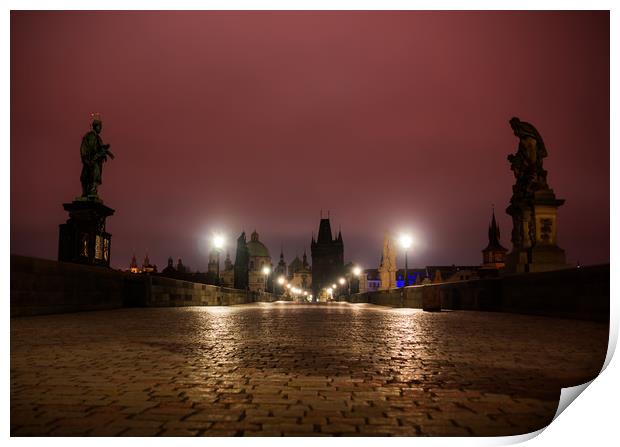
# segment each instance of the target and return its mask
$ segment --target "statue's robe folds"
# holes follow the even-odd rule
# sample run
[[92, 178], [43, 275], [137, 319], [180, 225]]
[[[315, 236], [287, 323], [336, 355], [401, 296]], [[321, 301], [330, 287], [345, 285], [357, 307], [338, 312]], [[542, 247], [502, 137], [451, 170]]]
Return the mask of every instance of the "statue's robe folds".
[[101, 184], [101, 179], [103, 158], [102, 156], [105, 152], [102, 147], [102, 143], [98, 134], [94, 131], [90, 131], [83, 137], [80, 149], [82, 164], [82, 169], [80, 179], [83, 187], [84, 195], [96, 195], [97, 186]]

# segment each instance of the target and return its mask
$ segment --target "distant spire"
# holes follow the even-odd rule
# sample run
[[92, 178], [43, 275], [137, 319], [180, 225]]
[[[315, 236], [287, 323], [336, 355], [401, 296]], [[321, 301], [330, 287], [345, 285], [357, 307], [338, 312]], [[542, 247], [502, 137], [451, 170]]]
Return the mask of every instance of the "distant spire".
[[500, 245], [500, 232], [499, 227], [497, 224], [494, 212], [494, 208], [492, 211], [492, 217], [488, 233], [489, 243], [492, 245]]

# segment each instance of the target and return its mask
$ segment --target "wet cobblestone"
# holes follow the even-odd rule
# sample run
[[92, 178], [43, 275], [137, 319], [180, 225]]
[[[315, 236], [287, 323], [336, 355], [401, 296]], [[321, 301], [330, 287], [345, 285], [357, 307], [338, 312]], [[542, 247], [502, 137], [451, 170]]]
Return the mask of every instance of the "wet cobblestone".
[[595, 377], [603, 363], [607, 346], [608, 326], [596, 323], [497, 313], [457, 312], [427, 313], [417, 310], [346, 304], [300, 305], [274, 303], [226, 307], [132, 309], [11, 319], [11, 435], [124, 436], [344, 435], [368, 436], [465, 435], [511, 435], [533, 431], [548, 424], [556, 412], [561, 387], [577, 385]]

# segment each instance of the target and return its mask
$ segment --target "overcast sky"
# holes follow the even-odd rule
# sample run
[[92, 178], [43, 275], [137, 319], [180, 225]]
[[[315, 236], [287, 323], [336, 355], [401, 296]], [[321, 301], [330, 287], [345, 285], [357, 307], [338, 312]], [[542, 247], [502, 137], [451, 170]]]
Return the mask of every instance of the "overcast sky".
[[412, 232], [416, 241], [408, 265], [480, 264], [493, 203], [502, 232], [501, 243], [510, 249], [511, 219], [506, 215], [513, 179], [506, 156], [518, 147], [507, 121], [514, 115], [537, 126], [550, 153], [544, 162], [550, 186], [567, 202], [559, 211], [558, 238], [571, 263], [591, 264], [609, 262], [609, 13], [589, 12], [11, 12], [11, 253], [56, 259], [59, 226], [67, 217], [61, 205], [81, 194], [79, 144], [88, 129], [90, 112], [101, 112], [104, 138], [117, 158], [105, 164], [100, 197], [117, 212], [108, 221], [114, 267], [127, 267], [134, 252], [141, 259], [147, 251], [161, 269], [170, 255], [197, 269], [207, 269], [207, 238], [216, 230], [227, 235], [231, 245], [241, 231], [257, 230], [276, 261], [282, 244], [288, 261], [308, 248], [322, 211], [330, 210], [333, 230], [342, 229], [346, 258], [371, 269], [379, 263], [384, 233]]

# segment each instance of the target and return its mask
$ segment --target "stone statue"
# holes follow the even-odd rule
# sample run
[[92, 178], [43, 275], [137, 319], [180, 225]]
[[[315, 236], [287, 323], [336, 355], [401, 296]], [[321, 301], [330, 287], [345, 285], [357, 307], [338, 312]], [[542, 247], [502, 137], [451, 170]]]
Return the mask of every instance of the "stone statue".
[[516, 182], [513, 188], [513, 201], [518, 201], [522, 199], [530, 198], [536, 191], [548, 189], [547, 180], [547, 173], [542, 166], [542, 160], [548, 155], [542, 138], [534, 126], [529, 123], [520, 121], [519, 118], [513, 117], [510, 121], [510, 125], [514, 133], [519, 139], [519, 145], [516, 154], [510, 154], [507, 158], [511, 165], [511, 169], [515, 176]]
[[108, 156], [114, 160], [114, 155], [109, 150], [110, 144], [103, 144], [100, 135], [102, 128], [102, 122], [98, 114], [93, 114], [92, 129], [82, 139], [80, 150], [82, 165], [82, 169], [80, 179], [82, 187], [82, 194], [81, 199], [83, 199], [99, 201], [97, 189], [101, 183], [103, 163], [107, 161]]
[[396, 264], [396, 252], [392, 242], [387, 233], [384, 236], [383, 253], [378, 271], [380, 276], [381, 283], [380, 290], [387, 290], [397, 288], [396, 279], [396, 273], [397, 269]]
[[506, 272], [517, 273], [552, 270], [558, 268], [563, 268], [566, 264], [564, 251], [557, 246], [556, 238], [557, 228], [557, 209], [564, 203], [564, 199], [557, 199], [547, 182], [547, 172], [543, 168], [543, 160], [548, 154], [541, 135], [533, 125], [514, 117], [509, 122], [514, 134], [519, 140], [517, 151], [507, 157], [515, 177], [510, 204], [506, 211], [513, 219], [512, 239], [513, 249], [506, 257]]

